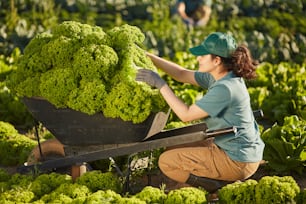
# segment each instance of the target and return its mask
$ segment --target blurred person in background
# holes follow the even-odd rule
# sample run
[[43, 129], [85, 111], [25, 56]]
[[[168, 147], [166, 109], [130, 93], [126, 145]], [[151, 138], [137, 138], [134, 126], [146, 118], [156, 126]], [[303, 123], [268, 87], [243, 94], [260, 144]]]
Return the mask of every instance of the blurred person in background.
[[180, 16], [184, 22], [188, 25], [197, 26], [205, 26], [208, 22], [210, 18], [211, 12], [211, 7], [212, 1], [210, 0], [178, 0], [177, 3], [177, 11]]

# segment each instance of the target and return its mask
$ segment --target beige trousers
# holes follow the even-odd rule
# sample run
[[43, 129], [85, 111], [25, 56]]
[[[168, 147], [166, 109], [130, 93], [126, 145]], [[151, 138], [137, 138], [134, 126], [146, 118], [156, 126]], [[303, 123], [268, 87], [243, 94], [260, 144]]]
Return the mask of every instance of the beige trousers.
[[214, 144], [213, 138], [194, 143], [180, 145], [173, 147], [169, 148], [164, 152], [160, 156], [158, 161], [160, 170], [169, 178], [178, 182], [185, 183], [191, 173], [197, 176], [211, 178], [213, 179], [230, 181], [243, 180], [249, 177], [255, 173], [258, 167], [260, 162], [251, 163], [243, 162], [239, 162], [231, 160], [224, 151]]

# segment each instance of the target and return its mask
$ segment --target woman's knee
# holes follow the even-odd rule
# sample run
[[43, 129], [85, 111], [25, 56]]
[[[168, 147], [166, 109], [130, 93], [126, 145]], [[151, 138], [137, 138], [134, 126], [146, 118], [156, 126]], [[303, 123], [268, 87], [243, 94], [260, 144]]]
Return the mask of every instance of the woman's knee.
[[169, 157], [167, 153], [167, 152], [168, 151], [164, 152], [159, 156], [158, 163], [159, 168], [163, 171], [167, 168], [168, 165], [169, 167], [169, 162], [166, 161], [169, 161]]
[[158, 161], [158, 165], [160, 169], [163, 173], [168, 174], [167, 172], [177, 171], [177, 170], [181, 168], [179, 168], [180, 162], [177, 161], [176, 156], [173, 152], [173, 150], [169, 150], [162, 153], [159, 157]]
[[178, 182], [183, 183], [187, 180], [189, 176], [189, 172], [185, 171], [181, 168], [180, 167], [180, 163], [174, 158], [172, 157], [174, 156], [173, 151], [170, 150], [165, 152], [160, 155], [158, 162], [159, 167], [162, 173], [171, 179]]

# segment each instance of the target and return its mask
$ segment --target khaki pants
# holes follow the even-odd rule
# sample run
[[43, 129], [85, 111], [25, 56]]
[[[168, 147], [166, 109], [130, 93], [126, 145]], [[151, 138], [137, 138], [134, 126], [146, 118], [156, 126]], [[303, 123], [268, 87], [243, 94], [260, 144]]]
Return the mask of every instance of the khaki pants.
[[230, 181], [243, 180], [249, 177], [256, 172], [260, 162], [251, 163], [241, 162], [234, 161], [230, 159], [224, 151], [214, 144], [213, 138], [194, 143], [187, 144], [175, 146], [170, 148], [161, 154], [159, 158], [159, 167], [162, 172], [171, 179], [182, 183], [186, 182], [190, 174], [193, 174], [197, 176], [210, 178], [214, 179]]

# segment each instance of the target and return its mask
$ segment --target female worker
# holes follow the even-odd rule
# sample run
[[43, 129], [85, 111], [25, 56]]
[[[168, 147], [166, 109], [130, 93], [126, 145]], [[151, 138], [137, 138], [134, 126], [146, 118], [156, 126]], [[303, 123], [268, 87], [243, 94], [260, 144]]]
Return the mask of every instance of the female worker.
[[188, 106], [176, 96], [163, 79], [156, 73], [147, 69], [139, 69], [136, 80], [145, 82], [151, 86], [159, 89], [162, 95], [176, 115], [184, 122], [203, 119], [207, 126], [211, 130], [232, 127], [237, 127], [237, 133], [231, 133], [191, 144], [176, 147], [162, 153], [159, 159], [159, 168], [165, 175], [171, 179], [181, 183], [186, 183], [192, 186], [200, 186], [212, 193], [227, 183], [248, 178], [256, 172], [263, 155], [264, 144], [261, 139], [258, 126], [254, 118], [250, 103], [250, 99], [244, 79], [251, 79], [256, 77], [255, 71], [257, 64], [252, 58], [248, 48], [242, 45], [237, 47], [235, 39], [226, 33], [215, 32], [211, 34], [199, 45], [190, 49], [191, 53], [196, 56], [199, 63], [199, 67], [198, 71], [188, 70], [174, 63], [148, 53], [155, 66], [161, 69], [176, 80], [185, 83], [189, 83], [207, 89], [206, 94], [192, 105]]

